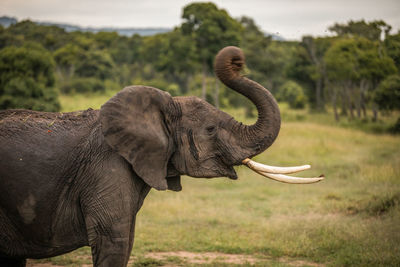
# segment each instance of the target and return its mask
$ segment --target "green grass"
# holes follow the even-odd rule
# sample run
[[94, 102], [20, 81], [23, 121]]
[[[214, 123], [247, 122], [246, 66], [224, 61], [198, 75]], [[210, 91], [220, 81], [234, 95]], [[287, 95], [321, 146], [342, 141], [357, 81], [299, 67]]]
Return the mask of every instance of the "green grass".
[[115, 91], [107, 91], [101, 94], [100, 93], [96, 94], [76, 94], [70, 95], [60, 94], [59, 98], [61, 105], [61, 112], [68, 112], [81, 110], [85, 110], [89, 108], [98, 109], [109, 99], [117, 92]]
[[376, 122], [372, 122], [372, 111], [367, 111], [367, 118], [357, 118], [357, 116], [352, 119], [344, 116], [340, 116], [339, 122], [336, 122], [333, 115], [333, 111], [328, 106], [326, 112], [316, 113], [318, 112], [311, 112], [307, 109], [297, 110], [290, 109], [286, 103], [280, 103], [280, 105], [282, 120], [286, 122], [306, 121], [326, 125], [335, 125], [343, 128], [347, 128], [359, 130], [372, 133], [386, 133], [390, 131], [392, 127], [400, 116], [400, 112], [394, 112], [383, 114], [380, 113]]
[[[145, 257], [148, 252], [166, 251], [216, 252], [253, 255], [261, 260], [255, 266], [286, 266], [297, 260], [331, 266], [400, 266], [400, 137], [362, 131], [349, 127], [338, 127], [333, 123], [321, 121], [320, 115], [300, 112], [298, 116], [306, 116], [300, 121], [292, 119], [285, 120], [285, 116], [294, 116], [295, 112], [284, 107], [283, 123], [279, 137], [271, 148], [255, 159], [261, 162], [272, 165], [289, 165], [310, 164], [314, 167], [301, 176], [326, 175], [326, 179], [318, 184], [306, 185], [289, 185], [268, 180], [242, 167], [237, 168], [239, 180], [233, 181], [225, 178], [209, 179], [197, 179], [186, 177], [182, 179], [183, 191], [178, 193], [151, 191], [137, 217], [136, 236], [132, 254], [140, 256], [133, 266], [159, 266], [165, 264], [174, 264], [178, 266], [224, 266], [223, 263], [192, 264], [180, 259], [158, 260]], [[64, 111], [75, 109], [86, 109], [89, 102], [96, 109], [109, 97], [99, 97], [63, 96], [61, 100]], [[67, 255], [64, 261], [58, 260], [58, 264], [71, 265], [83, 260], [79, 253], [90, 255], [90, 250], [85, 248]], [[241, 110], [229, 113], [243, 119]], [[268, 257], [268, 263], [262, 262]]]

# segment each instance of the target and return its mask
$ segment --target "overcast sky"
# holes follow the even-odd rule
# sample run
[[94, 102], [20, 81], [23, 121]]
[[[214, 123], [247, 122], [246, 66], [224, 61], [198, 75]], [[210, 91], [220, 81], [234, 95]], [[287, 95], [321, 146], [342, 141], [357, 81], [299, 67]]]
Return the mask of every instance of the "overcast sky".
[[[357, 20], [364, 19], [368, 21], [382, 19], [393, 26], [392, 34], [400, 29], [400, 0], [258, 0], [214, 0], [218, 7], [223, 8], [233, 17], [239, 17], [243, 15], [253, 18], [258, 26], [264, 31], [277, 34], [287, 39], [301, 39], [301, 36], [309, 34], [316, 36], [326, 35], [328, 27], [336, 22], [344, 23], [350, 20]], [[145, 27], [172, 27], [177, 26], [182, 22], [180, 17], [184, 6], [195, 1], [178, 0], [73, 0], [0, 0], [0, 16], [4, 15], [13, 16], [20, 20], [28, 18], [35, 20], [68, 23], [83, 26]]]

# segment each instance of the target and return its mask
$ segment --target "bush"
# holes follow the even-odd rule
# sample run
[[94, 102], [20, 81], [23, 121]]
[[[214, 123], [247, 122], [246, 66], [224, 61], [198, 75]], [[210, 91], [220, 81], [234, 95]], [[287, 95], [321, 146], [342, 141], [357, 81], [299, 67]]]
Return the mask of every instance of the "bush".
[[8, 47], [0, 50], [0, 109], [22, 108], [43, 111], [60, 111], [60, 106], [57, 91], [54, 87], [54, 74], [53, 69], [54, 67], [51, 55], [42, 47], [37, 45], [27, 45], [23, 47]]
[[300, 109], [304, 108], [307, 102], [307, 99], [304, 93], [303, 89], [300, 85], [293, 81], [288, 81], [282, 85], [279, 90], [277, 94], [277, 100], [287, 102], [291, 108]]
[[391, 75], [381, 82], [377, 89], [374, 93], [373, 98], [374, 102], [378, 105], [381, 110], [389, 110], [400, 109], [400, 75]]
[[61, 86], [61, 91], [68, 94], [71, 93], [83, 93], [100, 92], [104, 92], [105, 90], [104, 82], [95, 78], [76, 78], [72, 80], [72, 81]]
[[400, 134], [400, 118], [398, 118], [395, 124], [390, 128], [390, 132], [394, 133], [395, 134]]

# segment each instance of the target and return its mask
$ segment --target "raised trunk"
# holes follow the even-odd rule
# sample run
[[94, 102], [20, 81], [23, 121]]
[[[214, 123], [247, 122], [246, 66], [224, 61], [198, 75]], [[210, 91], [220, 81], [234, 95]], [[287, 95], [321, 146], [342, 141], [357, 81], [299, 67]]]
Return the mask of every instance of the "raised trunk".
[[255, 124], [251, 125], [245, 125], [235, 120], [232, 125], [233, 131], [241, 141], [246, 148], [246, 157], [251, 157], [260, 153], [269, 147], [275, 140], [279, 132], [281, 122], [279, 108], [275, 99], [269, 91], [259, 84], [242, 76], [240, 73], [244, 64], [244, 56], [241, 50], [236, 47], [226, 47], [218, 53], [215, 63], [215, 72], [217, 76], [225, 85], [250, 99], [255, 105], [258, 111], [258, 118]]

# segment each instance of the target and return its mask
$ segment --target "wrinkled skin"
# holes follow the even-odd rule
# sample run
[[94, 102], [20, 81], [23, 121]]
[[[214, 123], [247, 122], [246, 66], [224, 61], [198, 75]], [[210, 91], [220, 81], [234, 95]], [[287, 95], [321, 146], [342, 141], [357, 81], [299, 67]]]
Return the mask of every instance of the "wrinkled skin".
[[150, 189], [181, 191], [180, 176], [184, 174], [194, 177], [221, 177], [238, 178], [232, 166], [241, 164], [243, 159], [260, 153], [270, 146], [278, 134], [280, 125], [279, 111], [275, 101], [268, 91], [258, 84], [240, 76], [239, 72], [244, 62], [240, 49], [229, 47], [217, 56], [215, 69], [218, 76], [226, 85], [249, 98], [257, 107], [260, 116], [254, 125], [247, 126], [236, 121], [230, 116], [197, 97], [171, 97], [168, 93], [151, 87], [133, 86], [125, 88], [97, 110], [68, 113], [49, 113], [24, 110], [12, 110], [0, 111], [0, 266], [25, 266], [25, 258], [43, 258], [62, 254], [84, 246], [91, 246], [94, 266], [126, 266], [134, 239], [135, 217]]

